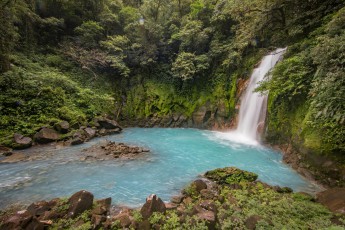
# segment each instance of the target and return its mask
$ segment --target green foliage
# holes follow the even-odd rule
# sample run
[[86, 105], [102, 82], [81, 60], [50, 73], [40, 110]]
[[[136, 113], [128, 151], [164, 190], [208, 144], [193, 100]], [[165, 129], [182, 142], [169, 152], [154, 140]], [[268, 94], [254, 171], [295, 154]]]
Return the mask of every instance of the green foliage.
[[190, 217], [189, 216], [181, 223], [180, 219], [176, 212], [177, 211], [168, 211], [168, 212], [164, 214], [155, 212], [149, 219], [150, 223], [154, 226], [156, 225], [160, 226], [160, 229], [165, 230], [191, 230], [189, 229], [196, 230], [204, 230], [208, 229], [204, 221], [200, 220], [196, 216]]
[[[71, 79], [71, 76], [61, 73], [57, 69], [46, 66], [41, 60], [37, 63], [34, 62], [21, 56], [14, 56], [18, 66], [13, 67], [13, 70], [2, 74], [0, 78], [0, 88], [2, 92], [0, 96], [0, 107], [1, 111], [0, 128], [1, 144], [10, 144], [8, 140], [11, 138], [14, 132], [18, 132], [24, 135], [32, 136], [39, 127], [62, 120], [66, 120], [72, 124], [83, 124], [88, 121], [99, 115], [113, 112], [114, 108], [114, 102], [112, 97], [105, 92], [98, 92], [96, 88], [93, 89], [80, 87], [80, 83]], [[46, 61], [51, 64], [51, 58]]]
[[258, 177], [258, 175], [254, 173], [238, 169], [234, 167], [229, 167], [225, 168], [221, 168], [206, 172], [204, 177], [206, 177], [217, 182], [221, 184], [225, 183], [226, 184], [237, 184], [243, 182], [251, 182], [255, 181]]
[[184, 81], [194, 78], [196, 74], [200, 74], [201, 72], [206, 70], [209, 68], [208, 59], [206, 55], [201, 55], [197, 56], [191, 53], [189, 53], [181, 52], [172, 65], [172, 71], [175, 77], [181, 78]]
[[345, 71], [343, 63], [344, 55], [345, 33], [340, 31], [344, 23], [344, 15], [345, 10], [341, 9], [316, 33], [315, 36], [296, 44], [289, 49], [286, 58], [276, 66], [271, 79], [262, 83], [258, 90], [261, 91], [269, 91], [269, 100], [268, 111], [269, 113], [268, 138], [272, 140], [280, 140], [287, 141], [293, 137], [296, 144], [307, 147], [315, 152], [327, 154], [332, 153], [342, 154], [345, 148], [344, 141], [345, 104], [343, 99], [345, 96], [345, 87], [344, 77]]
[[284, 194], [278, 193], [271, 188], [263, 186], [260, 182], [255, 185], [251, 185], [247, 188], [234, 190], [226, 187], [222, 187], [221, 193], [226, 199], [225, 203], [230, 204], [230, 209], [225, 209], [221, 205], [219, 212], [224, 218], [220, 219], [222, 229], [235, 228], [244, 228], [245, 219], [253, 215], [257, 215], [262, 218], [255, 227], [258, 229], [325, 229], [330, 227], [334, 227], [331, 222], [332, 214], [326, 208], [319, 204], [311, 201], [301, 195], [293, 194]]
[[83, 22], [81, 26], [76, 27], [74, 31], [78, 35], [79, 41], [83, 47], [89, 48], [93, 48], [98, 46], [98, 42], [100, 41], [103, 36], [104, 29], [98, 22], [92, 21], [85, 21], [87, 22]]

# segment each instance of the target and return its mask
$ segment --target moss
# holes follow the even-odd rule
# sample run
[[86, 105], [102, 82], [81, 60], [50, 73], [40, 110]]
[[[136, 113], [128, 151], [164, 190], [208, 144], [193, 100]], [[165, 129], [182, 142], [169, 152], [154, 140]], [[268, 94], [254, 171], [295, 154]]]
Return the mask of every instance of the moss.
[[[85, 79], [88, 77], [77, 68], [67, 69], [58, 69], [58, 64], [54, 68], [47, 65], [43, 55], [38, 54], [29, 58], [20, 54], [12, 55], [14, 65], [13, 69], [5, 73], [0, 76], [0, 108], [1, 112], [0, 123], [0, 144], [8, 146], [12, 145], [11, 140], [14, 133], [17, 132], [27, 136], [33, 136], [38, 128], [56, 122], [63, 120], [67, 120], [71, 124], [81, 125], [93, 119], [93, 117], [103, 114], [110, 114], [114, 112], [115, 108], [114, 100], [108, 87], [109, 84], [105, 84], [100, 88], [95, 87], [97, 80], [92, 84]], [[100, 81], [104, 83], [104, 78]]]
[[207, 178], [215, 181], [222, 184], [235, 184], [243, 182], [251, 182], [255, 181], [258, 177], [258, 175], [254, 173], [245, 171], [234, 167], [225, 167], [227, 168], [214, 169], [216, 170], [209, 171], [205, 173], [205, 177], [207, 177]]

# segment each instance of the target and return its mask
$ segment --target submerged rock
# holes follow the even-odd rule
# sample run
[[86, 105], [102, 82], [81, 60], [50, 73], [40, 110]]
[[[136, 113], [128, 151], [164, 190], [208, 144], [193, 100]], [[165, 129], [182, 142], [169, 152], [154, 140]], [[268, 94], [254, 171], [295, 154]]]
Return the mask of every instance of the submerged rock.
[[123, 143], [117, 143], [109, 141], [106, 141], [106, 142], [92, 146], [89, 148], [83, 150], [82, 155], [84, 156], [83, 160], [104, 160], [119, 159], [117, 158], [124, 159], [133, 159], [141, 155], [141, 153], [145, 153], [150, 151], [150, 150], [143, 148], [135, 146], [129, 146]]
[[26, 160], [28, 159], [28, 156], [23, 153], [15, 152], [17, 153], [14, 153], [8, 156], [0, 161], [2, 163], [14, 163]]

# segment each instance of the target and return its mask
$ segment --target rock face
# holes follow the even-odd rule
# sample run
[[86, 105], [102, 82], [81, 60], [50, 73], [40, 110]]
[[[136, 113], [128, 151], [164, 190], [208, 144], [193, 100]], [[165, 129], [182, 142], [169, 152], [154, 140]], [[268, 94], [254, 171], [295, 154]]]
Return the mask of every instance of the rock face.
[[59, 139], [59, 135], [55, 130], [48, 128], [42, 128], [39, 132], [34, 135], [34, 139], [37, 143], [44, 144], [56, 141]]
[[54, 125], [54, 128], [59, 132], [64, 134], [68, 133], [68, 132], [70, 128], [70, 124], [66, 121], [61, 121], [63, 122], [60, 122]]
[[140, 212], [144, 219], [148, 219], [152, 214], [154, 212], [159, 212], [163, 213], [167, 210], [166, 209], [164, 202], [158, 197], [154, 194], [151, 194], [146, 200], [146, 202], [141, 209]]
[[122, 129], [115, 120], [111, 120], [107, 118], [99, 118], [96, 120], [97, 122], [102, 128], [107, 129], [119, 129], [120, 132]]
[[321, 192], [317, 194], [317, 201], [322, 204], [329, 208], [332, 212], [341, 213], [341, 214], [345, 214], [345, 188], [333, 188], [325, 191]]
[[87, 210], [91, 209], [93, 202], [93, 198], [94, 198], [93, 194], [87, 191], [83, 190], [74, 194], [70, 197], [68, 202], [70, 206], [68, 211], [68, 215], [73, 218], [74, 217], [75, 217]]
[[32, 139], [30, 137], [26, 137], [20, 134], [16, 133], [15, 132], [13, 139], [14, 145], [15, 143], [15, 148], [18, 149], [23, 149], [28, 148], [32, 146]]

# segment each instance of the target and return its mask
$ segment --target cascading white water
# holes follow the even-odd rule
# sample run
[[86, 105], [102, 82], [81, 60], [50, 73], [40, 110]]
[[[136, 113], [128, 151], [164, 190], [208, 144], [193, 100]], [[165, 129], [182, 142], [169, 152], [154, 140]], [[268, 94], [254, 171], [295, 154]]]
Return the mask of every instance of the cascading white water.
[[265, 111], [267, 99], [267, 95], [262, 95], [254, 91], [260, 81], [262, 81], [267, 74], [276, 64], [284, 53], [287, 48], [280, 48], [268, 55], [263, 58], [259, 67], [254, 70], [250, 78], [250, 81], [241, 102], [239, 114], [239, 121], [236, 133], [240, 134], [249, 139], [258, 140], [259, 137], [257, 132], [259, 125], [263, 123], [265, 118]]
[[241, 102], [239, 114], [239, 120], [237, 130], [226, 133], [219, 133], [215, 135], [219, 138], [252, 145], [257, 145], [259, 137], [258, 129], [260, 124], [264, 124], [266, 109], [267, 96], [261, 94], [254, 91], [257, 86], [258, 82], [262, 81], [269, 71], [274, 67], [286, 50], [286, 48], [279, 48], [273, 52], [263, 58], [259, 66], [253, 72], [250, 78], [250, 81], [245, 92]]

